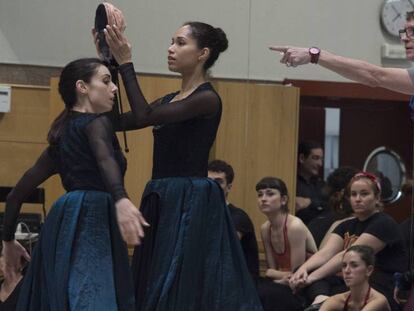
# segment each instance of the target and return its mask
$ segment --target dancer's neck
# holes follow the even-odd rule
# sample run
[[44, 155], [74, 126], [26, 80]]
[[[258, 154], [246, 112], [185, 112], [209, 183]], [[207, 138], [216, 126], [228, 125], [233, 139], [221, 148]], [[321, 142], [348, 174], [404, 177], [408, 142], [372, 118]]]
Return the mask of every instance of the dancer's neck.
[[368, 293], [370, 290], [370, 286], [368, 282], [365, 282], [360, 285], [354, 286], [350, 289], [350, 293], [352, 302], [353, 305], [360, 306], [364, 305], [369, 298], [368, 296], [367, 298]]

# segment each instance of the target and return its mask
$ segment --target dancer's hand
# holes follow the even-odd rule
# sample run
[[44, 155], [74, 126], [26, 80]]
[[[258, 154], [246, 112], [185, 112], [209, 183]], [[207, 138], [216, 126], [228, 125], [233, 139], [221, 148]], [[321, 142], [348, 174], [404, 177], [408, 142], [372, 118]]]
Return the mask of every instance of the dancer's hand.
[[126, 63], [132, 62], [131, 45], [126, 37], [122, 32], [122, 31], [118, 29], [116, 25], [111, 25], [113, 26], [108, 25], [104, 30], [106, 40], [112, 54], [119, 65]]
[[282, 63], [289, 67], [291, 66], [294, 67], [301, 65], [310, 63], [311, 57], [309, 52], [309, 48], [294, 47], [282, 46], [270, 46], [269, 49], [273, 51], [276, 51], [281, 53], [282, 57], [280, 61]]
[[30, 256], [27, 251], [19, 242], [15, 240], [9, 241], [2, 241], [3, 247], [4, 265], [4, 271], [3, 271], [5, 279], [12, 281], [17, 280], [21, 275], [22, 268], [22, 263], [24, 260], [28, 262], [30, 261]]
[[398, 286], [394, 287], [393, 296], [394, 300], [399, 304], [402, 305], [406, 303], [407, 301], [407, 299], [403, 299], [399, 297], [399, 293], [400, 291], [398, 287], [396, 287]]
[[118, 223], [121, 234], [123, 239], [127, 244], [134, 245], [140, 245], [141, 240], [144, 236], [144, 232], [143, 227], [148, 227], [149, 225], [146, 221], [142, 215], [132, 202], [128, 198], [124, 198], [119, 200], [115, 203], [116, 213]]
[[304, 286], [304, 284], [306, 284], [308, 276], [308, 273], [305, 267], [301, 266], [291, 277], [289, 280], [289, 285], [293, 291]]
[[282, 278], [277, 280], [273, 280], [274, 283], [276, 283], [284, 285], [289, 286], [289, 282], [291, 277], [291, 274], [287, 275]]

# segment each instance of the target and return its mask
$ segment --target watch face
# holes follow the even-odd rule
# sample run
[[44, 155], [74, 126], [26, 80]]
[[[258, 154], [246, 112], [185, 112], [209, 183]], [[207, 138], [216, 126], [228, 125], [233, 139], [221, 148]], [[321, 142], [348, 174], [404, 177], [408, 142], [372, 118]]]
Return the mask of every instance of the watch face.
[[313, 54], [319, 54], [320, 52], [320, 50], [319, 49], [315, 47], [311, 47], [309, 50], [310, 53]]
[[381, 12], [381, 19], [382, 25], [387, 32], [389, 34], [396, 37], [399, 37], [399, 30], [404, 28], [405, 23], [406, 19], [406, 12], [414, 10], [414, 0], [385, 0]]

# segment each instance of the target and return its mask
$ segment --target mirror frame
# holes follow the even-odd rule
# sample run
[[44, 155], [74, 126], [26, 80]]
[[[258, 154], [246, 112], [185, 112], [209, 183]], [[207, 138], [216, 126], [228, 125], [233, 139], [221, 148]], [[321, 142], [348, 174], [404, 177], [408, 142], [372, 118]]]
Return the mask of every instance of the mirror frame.
[[402, 194], [401, 188], [402, 186], [406, 181], [406, 167], [400, 156], [394, 151], [384, 146], [383, 146], [376, 148], [369, 154], [364, 163], [363, 170], [367, 172], [368, 165], [372, 159], [376, 156], [381, 153], [385, 153], [391, 155], [396, 161], [400, 170], [401, 178], [399, 186], [397, 193], [390, 198], [386, 199], [383, 199], [382, 202], [390, 204], [395, 202], [399, 200], [401, 198]]

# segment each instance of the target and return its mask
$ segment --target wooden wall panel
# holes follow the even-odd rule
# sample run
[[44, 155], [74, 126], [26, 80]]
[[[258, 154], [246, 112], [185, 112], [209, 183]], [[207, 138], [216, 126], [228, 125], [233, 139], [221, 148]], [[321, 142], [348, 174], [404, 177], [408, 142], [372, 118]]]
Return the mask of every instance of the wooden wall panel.
[[30, 168], [35, 162], [37, 158], [46, 147], [46, 144], [34, 143], [27, 143], [3, 141], [0, 141], [0, 163], [3, 163], [0, 166], [0, 186], [14, 186], [16, 183], [26, 170]]
[[247, 135], [248, 147], [245, 154], [246, 162], [246, 186], [244, 199], [246, 206], [246, 210], [251, 216], [256, 228], [256, 232], [258, 232], [261, 224], [265, 221], [265, 216], [257, 209], [257, 198], [255, 187], [258, 180], [266, 176], [275, 176], [281, 178], [287, 185], [289, 194], [292, 199], [289, 204], [290, 211], [294, 211], [294, 194], [296, 190], [296, 162], [299, 104], [299, 89], [275, 85], [261, 85], [253, 84], [249, 86], [249, 93]]
[[[28, 169], [33, 165], [40, 154], [47, 147], [46, 138], [48, 128], [49, 116], [49, 88], [42, 87], [22, 86], [12, 86], [11, 105], [11, 112], [7, 113], [0, 113], [0, 186], [14, 186], [19, 179], [24, 173]], [[24, 204], [22, 211], [27, 212], [42, 212], [41, 205]], [[0, 203], [0, 210], [4, 211], [4, 203]]]
[[209, 158], [221, 159], [229, 163], [233, 168], [235, 172], [235, 177], [231, 191], [229, 195], [229, 201], [241, 208], [246, 209], [244, 198], [246, 175], [246, 148], [248, 148], [246, 126], [247, 117], [248, 89], [244, 83], [223, 81], [218, 81], [215, 85], [216, 90], [221, 96], [223, 107], [222, 117], [213, 151]]
[[[290, 193], [295, 193], [296, 179], [296, 153], [298, 126], [299, 102], [299, 89], [269, 84], [264, 85], [249, 83], [220, 81], [215, 84], [223, 102], [223, 114], [214, 151], [214, 157], [227, 161], [235, 170], [235, 180], [228, 200], [246, 211], [253, 221], [259, 239], [259, 227], [265, 221], [265, 217], [257, 208], [255, 185], [260, 178], [271, 175], [282, 178], [287, 184]], [[294, 207], [293, 200], [290, 204], [290, 210]]]
[[0, 113], [0, 141], [4, 141], [36, 143], [46, 143], [46, 135], [48, 128], [49, 96], [49, 88], [37, 87], [18, 87], [12, 86], [11, 103], [11, 112], [7, 113]]

